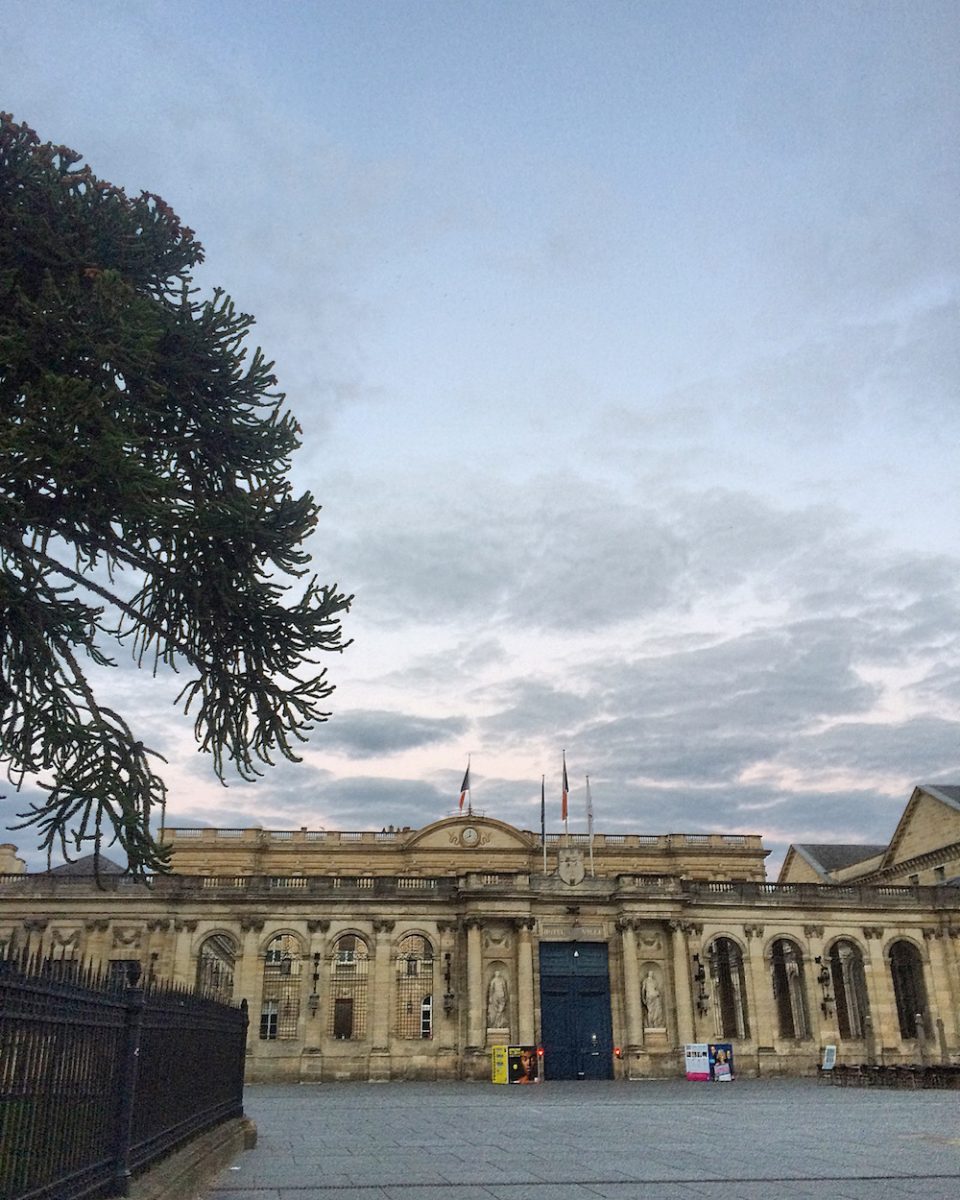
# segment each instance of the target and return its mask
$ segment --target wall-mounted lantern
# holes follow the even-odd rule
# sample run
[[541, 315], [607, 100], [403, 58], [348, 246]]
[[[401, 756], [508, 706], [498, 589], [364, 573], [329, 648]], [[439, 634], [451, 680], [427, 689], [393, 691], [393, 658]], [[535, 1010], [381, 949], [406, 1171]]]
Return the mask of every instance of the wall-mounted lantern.
[[816, 956], [814, 961], [818, 968], [817, 981], [822, 990], [821, 1009], [825, 1018], [831, 1016], [834, 1010], [834, 998], [830, 991], [832, 976], [829, 966], [823, 961], [822, 956]]
[[698, 1014], [702, 1016], [707, 1013], [709, 1006], [709, 994], [705, 988], [706, 971], [699, 954], [694, 954], [692, 958], [694, 963], [693, 979], [696, 984], [696, 1005]]

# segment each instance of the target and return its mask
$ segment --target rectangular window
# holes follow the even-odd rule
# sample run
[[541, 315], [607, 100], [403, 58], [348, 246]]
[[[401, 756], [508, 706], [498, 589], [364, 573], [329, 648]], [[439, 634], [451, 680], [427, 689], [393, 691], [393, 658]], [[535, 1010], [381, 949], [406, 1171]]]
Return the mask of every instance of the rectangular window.
[[348, 997], [334, 999], [333, 1026], [333, 1036], [338, 1039], [345, 1040], [351, 1039], [353, 1034], [353, 999]]
[[432, 996], [424, 996], [421, 1006], [421, 1017], [420, 1036], [424, 1039], [429, 1039], [432, 1035]]
[[265, 1000], [262, 1007], [260, 1021], [260, 1040], [276, 1040], [278, 1033], [278, 1003], [274, 1000]]

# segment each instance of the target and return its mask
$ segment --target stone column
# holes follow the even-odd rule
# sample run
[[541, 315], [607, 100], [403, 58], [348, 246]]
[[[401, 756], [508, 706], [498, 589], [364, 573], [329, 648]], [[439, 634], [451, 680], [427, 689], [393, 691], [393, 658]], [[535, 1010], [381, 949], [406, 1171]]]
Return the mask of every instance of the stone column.
[[[173, 923], [167, 918], [155, 918], [147, 921], [147, 958], [145, 967], [148, 978], [167, 979], [175, 978], [175, 949], [176, 939], [171, 943], [169, 932]], [[196, 979], [195, 964], [190, 964], [188, 959], [188, 968], [193, 965], [192, 977], [184, 980], [191, 987]]]
[[695, 1040], [694, 1031], [692, 988], [687, 942], [687, 932], [691, 926], [679, 921], [669, 921], [672, 937], [673, 965], [676, 1021], [678, 1044], [682, 1046]]
[[946, 1061], [938, 1032], [942, 1030], [942, 1039], [948, 1039], [948, 1020], [955, 1015], [944, 947], [943, 929], [926, 927], [923, 931], [928, 961], [923, 964], [930, 1011], [928, 1021], [933, 1040], [931, 1046], [936, 1048], [937, 1056]]
[[[804, 932], [809, 950], [807, 969], [807, 999], [810, 1016], [811, 1033], [819, 1032], [820, 1047], [829, 1043], [839, 1045], [839, 1031], [837, 1015], [836, 987], [831, 975], [829, 960], [824, 951], [824, 925], [804, 925]], [[824, 969], [831, 976], [826, 988], [832, 999], [825, 1014], [823, 1010], [825, 988], [819, 982], [819, 973]]]
[[887, 962], [883, 953], [882, 941], [884, 933], [884, 927], [870, 926], [862, 928], [863, 936], [867, 943], [868, 956], [864, 963], [864, 971], [870, 1008], [870, 1025], [864, 1036], [867, 1043], [868, 1058], [878, 1058], [882, 1064], [884, 1047], [899, 1046], [900, 1035], [892, 982]]
[[240, 956], [236, 965], [234, 1001], [238, 1002], [243, 999], [247, 1000], [250, 1025], [250, 1031], [248, 1037], [248, 1053], [250, 1044], [258, 1035], [259, 1029], [262, 987], [263, 979], [263, 961], [259, 953], [260, 936], [265, 924], [265, 918], [257, 916], [248, 916], [240, 919], [241, 939]]
[[517, 951], [518, 1040], [521, 1045], [530, 1045], [535, 1043], [535, 1014], [532, 933], [536, 923], [532, 916], [517, 919], [516, 926], [518, 934]]
[[392, 1008], [393, 994], [391, 975], [391, 935], [396, 922], [389, 920], [374, 920], [372, 924], [376, 935], [375, 956], [373, 966], [372, 1006], [371, 1017], [371, 1044], [373, 1053], [389, 1053], [390, 1045], [390, 1021]]
[[749, 1037], [757, 1047], [764, 1046], [772, 1047], [778, 1034], [769, 969], [764, 957], [763, 948], [764, 925], [743, 925], [747, 951], [744, 971], [748, 997], [747, 1018]]
[[436, 1035], [440, 1051], [452, 1051], [457, 1043], [457, 1015], [463, 1008], [463, 996], [458, 994], [458, 981], [459, 965], [457, 961], [457, 922], [449, 920], [438, 920], [436, 925], [439, 943], [438, 973], [435, 984], [434, 1018]]
[[29, 949], [30, 956], [44, 957], [48, 950], [49, 942], [45, 937], [49, 922], [47, 918], [28, 918], [23, 921], [23, 932], [17, 940], [21, 950], [25, 944]]
[[486, 1013], [483, 992], [483, 977], [481, 923], [478, 917], [468, 917], [465, 922], [467, 931], [467, 976], [468, 988], [467, 1001], [468, 1007], [467, 1048], [477, 1050], [483, 1047], [485, 1040]]
[[195, 919], [174, 919], [174, 938], [172, 972], [174, 980], [187, 986], [191, 986], [196, 978], [196, 964], [192, 959], [191, 944], [199, 922]]
[[327, 952], [327, 935], [331, 922], [327, 919], [306, 921], [309, 938], [308, 953], [304, 966], [306, 977], [306, 1004], [305, 1042], [307, 1046], [320, 1047], [327, 1024], [327, 1008], [330, 994], [324, 995], [325, 971]]
[[948, 926], [944, 932], [944, 956], [946, 963], [947, 982], [950, 993], [950, 1012], [953, 1016], [945, 1020], [948, 1041], [952, 1046], [954, 1053], [960, 1052], [960, 927]]
[[643, 1021], [636, 939], [636, 920], [628, 917], [617, 918], [616, 927], [621, 934], [624, 981], [625, 1031], [628, 1053], [635, 1053], [643, 1048]]
[[109, 920], [101, 918], [91, 918], [84, 921], [84, 939], [82, 956], [85, 961], [96, 963], [102, 967], [109, 958]]

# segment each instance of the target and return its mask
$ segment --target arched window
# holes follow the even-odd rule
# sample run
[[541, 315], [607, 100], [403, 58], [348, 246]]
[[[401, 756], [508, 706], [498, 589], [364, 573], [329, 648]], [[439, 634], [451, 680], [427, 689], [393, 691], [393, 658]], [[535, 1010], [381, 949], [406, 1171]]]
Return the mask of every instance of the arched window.
[[432, 1034], [433, 952], [429, 939], [417, 934], [409, 934], [400, 941], [397, 956], [397, 1036], [406, 1039], [430, 1038]]
[[365, 1034], [367, 1014], [368, 951], [365, 942], [358, 936], [344, 933], [334, 944], [331, 968], [329, 1013], [327, 1027], [328, 1036], [345, 1040], [361, 1039]]
[[237, 948], [233, 939], [224, 934], [212, 934], [201, 944], [198, 955], [196, 982], [197, 990], [227, 1005], [232, 1002]]
[[270, 941], [265, 952], [260, 1027], [260, 1040], [289, 1040], [297, 1037], [300, 1010], [301, 974], [302, 960], [298, 941], [292, 934], [279, 934]]
[[840, 1039], [849, 1040], [859, 1040], [865, 1037], [866, 1023], [869, 1012], [869, 1003], [862, 954], [858, 946], [850, 940], [840, 939], [831, 946], [829, 959]]
[[810, 1036], [804, 982], [802, 952], [794, 942], [784, 937], [774, 941], [772, 948], [771, 968], [774, 999], [776, 1004], [780, 1038], [801, 1039]]
[[917, 1037], [918, 1025], [925, 1033], [928, 1022], [926, 989], [924, 983], [922, 958], [917, 948], [909, 941], [899, 940], [890, 947], [889, 958], [901, 1037], [905, 1039]]
[[749, 1036], [744, 970], [742, 954], [736, 942], [726, 937], [718, 937], [708, 946], [707, 955], [712, 985], [715, 1026], [715, 1033], [718, 1038], [745, 1038]]

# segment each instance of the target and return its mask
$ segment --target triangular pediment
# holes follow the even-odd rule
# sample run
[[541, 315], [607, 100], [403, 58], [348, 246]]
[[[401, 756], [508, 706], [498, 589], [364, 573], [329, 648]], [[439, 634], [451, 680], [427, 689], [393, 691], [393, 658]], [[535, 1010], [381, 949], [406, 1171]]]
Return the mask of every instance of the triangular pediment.
[[941, 790], [933, 786], [918, 786], [914, 790], [883, 858], [882, 869], [886, 870], [946, 845], [960, 841], [960, 804], [952, 793], [957, 789]]

